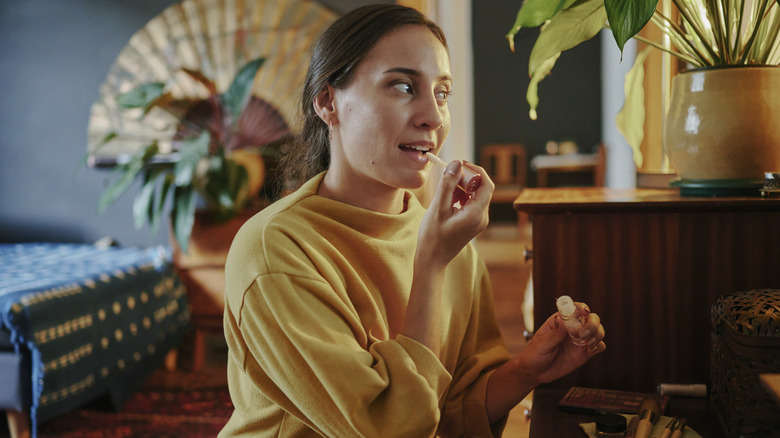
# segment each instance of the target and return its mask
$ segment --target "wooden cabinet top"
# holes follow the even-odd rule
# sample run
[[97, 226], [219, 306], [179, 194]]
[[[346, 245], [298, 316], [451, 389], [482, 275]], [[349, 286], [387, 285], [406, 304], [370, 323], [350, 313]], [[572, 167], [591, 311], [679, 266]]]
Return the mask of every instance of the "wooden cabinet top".
[[525, 188], [514, 202], [514, 208], [518, 211], [528, 213], [602, 212], [622, 211], [626, 212], [661, 211], [733, 211], [780, 211], [780, 197], [682, 197], [677, 189], [621, 189], [598, 187], [586, 187], [584, 188]]

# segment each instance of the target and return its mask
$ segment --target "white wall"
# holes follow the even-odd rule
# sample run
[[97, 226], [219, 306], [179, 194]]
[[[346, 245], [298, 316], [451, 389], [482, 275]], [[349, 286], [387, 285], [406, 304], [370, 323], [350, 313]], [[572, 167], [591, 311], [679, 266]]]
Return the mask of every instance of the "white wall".
[[633, 161], [632, 149], [618, 130], [615, 121], [615, 117], [622, 107], [624, 100], [624, 77], [633, 65], [636, 54], [636, 45], [635, 40], [631, 40], [625, 45], [622, 63], [620, 59], [620, 51], [609, 29], [604, 29], [602, 34], [602, 136], [607, 149], [606, 186], [617, 188], [633, 188], [636, 184], [636, 167]]
[[[474, 150], [473, 77], [472, 44], [471, 0], [449, 0], [443, 1], [431, 0], [429, 4], [431, 10], [426, 14], [441, 27], [447, 39], [450, 56], [451, 70], [454, 80], [453, 87], [454, 93], [450, 96], [449, 103], [452, 124], [449, 135], [440, 154], [441, 158], [446, 161], [457, 159], [465, 159], [473, 162]], [[432, 198], [441, 174], [434, 168], [431, 172], [431, 176], [421, 195], [421, 201], [425, 204]]]

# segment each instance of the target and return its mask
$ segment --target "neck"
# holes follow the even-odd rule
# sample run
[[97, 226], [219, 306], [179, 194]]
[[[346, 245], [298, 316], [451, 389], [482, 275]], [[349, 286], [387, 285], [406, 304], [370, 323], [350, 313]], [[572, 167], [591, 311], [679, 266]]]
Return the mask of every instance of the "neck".
[[406, 210], [406, 205], [405, 192], [400, 189], [383, 186], [382, 188], [370, 187], [366, 185], [340, 183], [335, 177], [332, 172], [327, 172], [316, 193], [324, 197], [347, 204], [379, 213], [390, 214], [400, 214]]

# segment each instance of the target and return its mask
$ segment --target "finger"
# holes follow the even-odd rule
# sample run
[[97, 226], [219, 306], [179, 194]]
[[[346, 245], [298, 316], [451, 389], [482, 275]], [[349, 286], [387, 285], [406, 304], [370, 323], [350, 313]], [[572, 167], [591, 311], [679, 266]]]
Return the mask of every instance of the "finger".
[[467, 161], [466, 161], [471, 169], [481, 175], [481, 182], [478, 188], [473, 192], [469, 193], [471, 199], [478, 202], [489, 203], [495, 188], [495, 184], [489, 176], [487, 172], [481, 167]]
[[589, 307], [586, 303], [579, 302], [575, 302], [575, 305], [579, 308], [582, 315], [587, 317], [587, 316], [591, 311]]
[[606, 349], [606, 344], [602, 341], [601, 341], [588, 348], [588, 354], [589, 358], [601, 353], [605, 351]]
[[456, 187], [453, 191], [451, 203], [451, 206], [453, 206], [459, 202], [461, 207], [465, 205], [466, 203], [470, 201], [470, 196], [463, 190], [459, 187]]
[[603, 326], [599, 325], [592, 333], [587, 336], [583, 337], [587, 345], [591, 346], [603, 340], [605, 336], [605, 331]]
[[604, 329], [600, 322], [600, 318], [596, 313], [591, 313], [586, 316], [585, 324], [580, 332], [581, 338], [587, 340], [599, 340], [603, 338]]
[[431, 205], [436, 207], [439, 211], [449, 211], [452, 206], [452, 192], [457, 189], [457, 184], [461, 176], [461, 168], [462, 164], [458, 161], [454, 160], [447, 165], [439, 182], [437, 189], [431, 202]]

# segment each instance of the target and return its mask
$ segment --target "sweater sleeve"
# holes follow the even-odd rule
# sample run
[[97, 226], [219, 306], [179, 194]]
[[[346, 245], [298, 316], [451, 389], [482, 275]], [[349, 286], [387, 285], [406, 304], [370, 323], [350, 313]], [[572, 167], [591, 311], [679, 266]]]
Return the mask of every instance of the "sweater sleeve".
[[447, 389], [452, 377], [432, 352], [412, 339], [401, 336], [394, 339], [373, 342], [363, 331], [348, 303], [339, 297], [323, 279], [284, 274], [264, 274], [257, 278], [244, 294], [239, 314], [239, 335], [244, 345], [243, 371], [264, 395], [323, 435], [343, 437], [434, 436], [440, 416], [439, 401]]
[[492, 294], [492, 288], [487, 270], [483, 262], [479, 259], [476, 264], [476, 271], [472, 307], [467, 329], [464, 337], [461, 341], [461, 351], [444, 407], [438, 435], [442, 437], [501, 437], [506, 418], [491, 425], [488, 417], [486, 404], [488, 380], [494, 369], [508, 360], [510, 356], [504, 345], [496, 320]]

